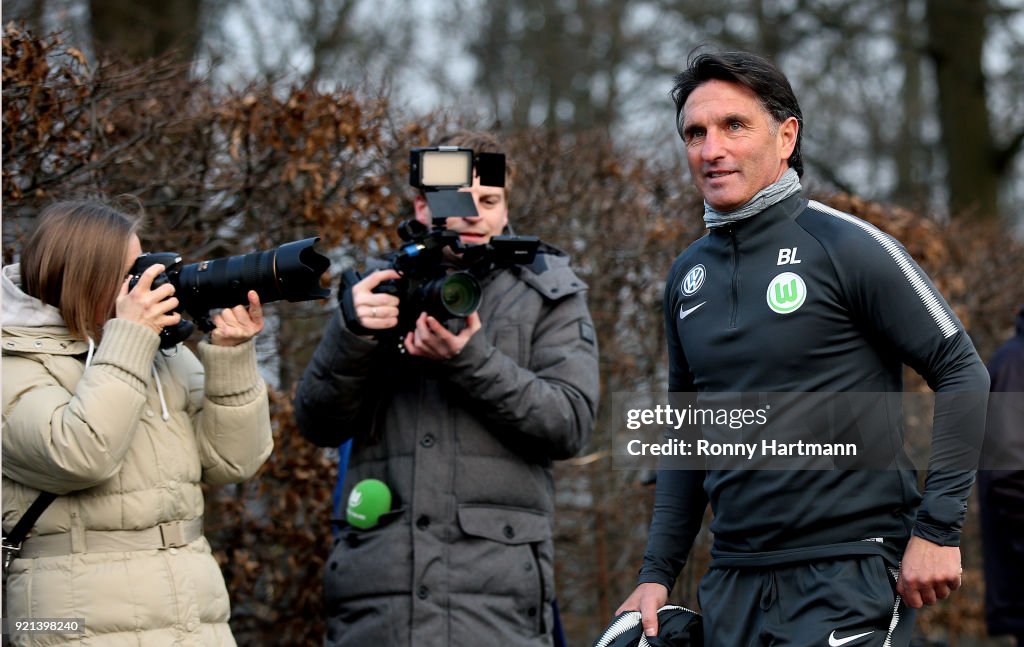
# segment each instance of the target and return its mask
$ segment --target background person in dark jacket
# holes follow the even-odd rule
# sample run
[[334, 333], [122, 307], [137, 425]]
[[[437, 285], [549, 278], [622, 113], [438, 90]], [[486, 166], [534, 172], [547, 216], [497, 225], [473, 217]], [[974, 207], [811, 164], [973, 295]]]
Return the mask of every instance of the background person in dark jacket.
[[[914, 609], [946, 597], [961, 584], [959, 537], [983, 435], [988, 375], [961, 323], [902, 245], [868, 223], [802, 197], [800, 184], [802, 113], [787, 78], [767, 60], [745, 52], [725, 52], [695, 55], [672, 88], [677, 122], [693, 180], [704, 199], [707, 234], [680, 254], [669, 273], [664, 302], [670, 391], [746, 395], [758, 402], [790, 392], [809, 402], [815, 394], [839, 394], [857, 410], [810, 427], [812, 441], [850, 437], [864, 455], [882, 449], [882, 460], [852, 470], [839, 460], [805, 470], [801, 461], [767, 463], [766, 468], [661, 470], [658, 475], [654, 513], [638, 587], [617, 611], [640, 610], [646, 635], [656, 634], [657, 609], [664, 605], [689, 552], [709, 502], [714, 512], [712, 562], [698, 589], [706, 645], [720, 647], [771, 645], [877, 647], [909, 644]], [[931, 467], [923, 494], [918, 491], [916, 473], [904, 454], [899, 398], [904, 363], [922, 374], [936, 394]], [[739, 433], [760, 442], [769, 433], [797, 429], [814, 416], [788, 424], [748, 426]], [[769, 418], [785, 418], [787, 407], [774, 408]]]
[[[480, 309], [451, 330], [424, 312], [402, 342], [404, 353], [370, 335], [354, 333], [339, 312], [332, 318], [299, 386], [295, 401], [296, 418], [305, 437], [325, 447], [354, 439], [345, 490], [367, 477], [384, 481], [394, 496], [393, 509], [368, 530], [344, 526], [329, 559], [324, 581], [328, 645], [452, 646], [490, 644], [511, 647], [550, 647], [553, 622], [552, 461], [571, 457], [584, 446], [593, 428], [599, 390], [596, 339], [585, 299], [585, 285], [570, 269], [566, 255], [545, 245], [531, 265], [496, 269], [474, 268], [483, 293]], [[467, 246], [486, 243], [507, 226], [510, 172], [504, 189], [480, 185], [478, 177], [470, 189], [479, 215], [475, 218], [449, 218], [447, 224]], [[382, 282], [399, 276], [387, 268], [370, 274], [351, 288], [351, 302], [363, 331], [388, 331], [398, 324], [399, 303], [396, 296], [372, 292]], [[501, 152], [496, 140], [486, 135], [460, 134], [441, 143], [486, 152]], [[432, 214], [422, 194], [415, 199], [416, 218], [429, 226]]]
[[987, 365], [992, 383], [982, 467], [978, 474], [978, 495], [980, 504], [985, 583], [985, 612], [988, 631], [991, 635], [1013, 634], [1018, 645], [1024, 645], [1024, 591], [1020, 587], [1024, 580], [1024, 304], [1018, 310], [1016, 320], [1016, 334], [999, 348]]

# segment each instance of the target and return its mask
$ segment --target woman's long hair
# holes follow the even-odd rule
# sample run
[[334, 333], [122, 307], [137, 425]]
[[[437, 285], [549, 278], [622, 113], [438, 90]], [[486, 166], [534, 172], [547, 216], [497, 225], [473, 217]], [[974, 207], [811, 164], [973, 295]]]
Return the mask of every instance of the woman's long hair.
[[124, 265], [132, 235], [136, 234], [142, 222], [97, 200], [59, 202], [49, 206], [40, 214], [38, 223], [22, 250], [21, 263], [22, 290], [59, 310], [71, 334], [77, 338], [98, 340], [104, 323], [111, 316], [124, 276]]

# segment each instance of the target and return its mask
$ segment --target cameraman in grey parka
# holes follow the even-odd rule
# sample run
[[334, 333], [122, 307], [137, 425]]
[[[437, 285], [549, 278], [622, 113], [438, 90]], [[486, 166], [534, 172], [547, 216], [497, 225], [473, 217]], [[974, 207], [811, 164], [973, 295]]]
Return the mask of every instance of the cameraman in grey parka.
[[[482, 306], [452, 331], [424, 312], [401, 341], [404, 354], [371, 336], [352, 331], [339, 311], [332, 317], [298, 388], [294, 408], [302, 434], [322, 447], [353, 439], [344, 495], [365, 478], [380, 479], [392, 492], [392, 508], [368, 529], [343, 525], [327, 563], [325, 579], [326, 644], [334, 646], [376, 644], [450, 646], [492, 644], [508, 647], [550, 647], [553, 621], [554, 574], [552, 532], [553, 496], [552, 461], [571, 457], [584, 447], [592, 431], [599, 393], [597, 342], [585, 299], [586, 285], [574, 274], [564, 253], [543, 244], [531, 265], [493, 268], [476, 276], [482, 288]], [[470, 189], [479, 217], [447, 219], [447, 227], [457, 232], [463, 245], [485, 244], [507, 226], [511, 168], [507, 167], [505, 189], [480, 185], [478, 176]], [[371, 273], [353, 286], [349, 297], [363, 332], [389, 331], [398, 324], [399, 297], [373, 291], [380, 283], [400, 277], [392, 268]], [[485, 152], [500, 152], [497, 142], [488, 135], [462, 133], [443, 143]], [[418, 221], [430, 224], [430, 209], [422, 194], [414, 200]]]

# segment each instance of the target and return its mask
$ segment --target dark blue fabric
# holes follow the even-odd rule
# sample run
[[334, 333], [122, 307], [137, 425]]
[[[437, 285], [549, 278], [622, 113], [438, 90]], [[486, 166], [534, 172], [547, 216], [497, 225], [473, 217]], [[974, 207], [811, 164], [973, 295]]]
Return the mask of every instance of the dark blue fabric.
[[1024, 424], [1020, 417], [1020, 410], [1024, 408], [1019, 399], [1024, 388], [1024, 306], [1017, 315], [1017, 334], [1000, 347], [988, 363], [993, 395], [990, 403], [985, 456], [1001, 468], [997, 471], [981, 470], [978, 475], [978, 488], [985, 582], [985, 612], [988, 631], [991, 635], [1010, 634], [1024, 640], [1024, 592], [1019, 585], [1024, 577], [1024, 467], [1008, 448], [1021, 446]]

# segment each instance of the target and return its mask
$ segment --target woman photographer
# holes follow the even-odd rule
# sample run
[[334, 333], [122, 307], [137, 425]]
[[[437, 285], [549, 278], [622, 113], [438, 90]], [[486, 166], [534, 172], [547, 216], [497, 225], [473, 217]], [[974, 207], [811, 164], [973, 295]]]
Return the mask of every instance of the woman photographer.
[[141, 251], [137, 221], [101, 202], [61, 202], [45, 209], [22, 251], [20, 264], [3, 267], [2, 349], [3, 353], [3, 525], [6, 535], [43, 491], [58, 495], [38, 519], [9, 568], [4, 596], [9, 619], [81, 619], [85, 633], [14, 634], [14, 645], [31, 638], [32, 644], [158, 645], [234, 645], [225, 582], [202, 531], [203, 497], [200, 484], [234, 484], [252, 476], [269, 455], [272, 443], [266, 387], [257, 370], [253, 338], [264, 327], [261, 306], [255, 292], [249, 292], [249, 305], [226, 309], [212, 319], [217, 326], [195, 355], [183, 345], [158, 353], [159, 331], [180, 321], [173, 284], [152, 285], [164, 266], [151, 266], [131, 288], [126, 275]]

